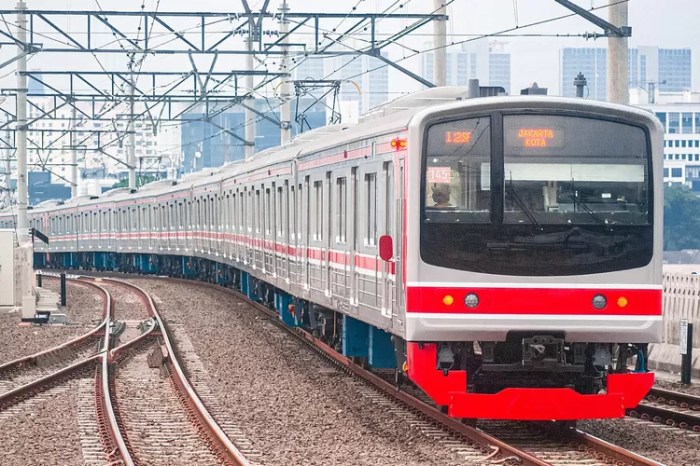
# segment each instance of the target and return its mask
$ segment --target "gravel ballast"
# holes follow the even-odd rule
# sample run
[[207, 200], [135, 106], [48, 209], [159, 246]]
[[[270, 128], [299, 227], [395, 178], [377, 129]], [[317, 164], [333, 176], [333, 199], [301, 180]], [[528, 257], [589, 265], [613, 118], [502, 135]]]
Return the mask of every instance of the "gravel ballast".
[[[33, 354], [68, 341], [86, 333], [97, 326], [101, 320], [102, 314], [102, 300], [97, 290], [68, 281], [67, 290], [67, 306], [59, 308], [59, 312], [65, 313], [68, 320], [68, 325], [43, 325], [19, 326], [21, 319], [20, 313], [0, 313], [0, 364]], [[44, 277], [43, 283], [45, 288], [58, 292], [59, 288], [59, 280]]]
[[700, 464], [700, 434], [691, 431], [638, 420], [631, 418], [600, 421], [583, 421], [578, 424], [580, 429], [593, 435], [669, 466], [696, 466]]
[[34, 400], [26, 401], [15, 406], [12, 414], [5, 412], [0, 414], [0, 463], [4, 466], [53, 465], [78, 465], [84, 463], [81, 448], [80, 436], [78, 431], [77, 396], [77, 381], [73, 380], [64, 386], [60, 386], [40, 395], [44, 399], [38, 403]]
[[150, 279], [135, 279], [134, 283], [151, 292], [160, 310], [169, 324], [181, 326], [186, 332], [209, 375], [208, 387], [222, 410], [214, 416], [232, 420], [243, 430], [255, 449], [262, 452], [262, 463], [269, 465], [309, 464], [314, 465], [344, 464], [367, 465], [384, 465], [469, 464], [463, 459], [361, 394], [354, 379], [331, 366], [310, 350], [280, 330], [243, 302], [224, 292], [191, 285], [176, 284]]

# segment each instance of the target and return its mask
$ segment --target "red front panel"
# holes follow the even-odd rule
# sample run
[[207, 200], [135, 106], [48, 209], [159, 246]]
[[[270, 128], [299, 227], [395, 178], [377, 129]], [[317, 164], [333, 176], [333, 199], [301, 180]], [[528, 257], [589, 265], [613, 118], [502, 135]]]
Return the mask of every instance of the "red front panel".
[[409, 378], [425, 391], [438, 405], [447, 406], [449, 415], [460, 418], [505, 419], [522, 420], [569, 420], [624, 417], [626, 409], [636, 407], [653, 385], [654, 381], [654, 373], [635, 373], [613, 374], [607, 376], [607, 394], [582, 395], [569, 388], [509, 388], [493, 394], [466, 393], [468, 375], [466, 371], [443, 371], [436, 368], [437, 345], [433, 343], [423, 343], [407, 342], [408, 370]]
[[[406, 312], [476, 314], [525, 314], [566, 315], [619, 315], [660, 316], [662, 312], [662, 293], [660, 289], [626, 289], [622, 287], [613, 289], [551, 288], [499, 288], [477, 287], [466, 288], [446, 287], [428, 287], [414, 286], [407, 288]], [[607, 307], [597, 310], [592, 303], [594, 296], [600, 294], [607, 298]], [[465, 297], [470, 293], [475, 293], [479, 298], [479, 305], [471, 309], [465, 305]], [[453, 300], [446, 300], [445, 296], [451, 296]]]

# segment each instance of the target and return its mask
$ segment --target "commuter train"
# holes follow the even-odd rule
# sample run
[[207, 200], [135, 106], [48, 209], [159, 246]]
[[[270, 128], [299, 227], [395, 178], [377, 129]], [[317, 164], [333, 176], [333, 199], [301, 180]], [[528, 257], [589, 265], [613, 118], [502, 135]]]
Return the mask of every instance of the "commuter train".
[[[396, 368], [397, 382], [412, 381], [453, 417], [550, 420], [620, 417], [642, 399], [655, 379], [646, 369], [646, 344], [660, 340], [662, 259], [662, 128], [653, 114], [629, 107], [591, 101], [541, 96], [467, 98], [464, 88], [431, 89], [396, 100], [354, 124], [335, 125], [302, 134], [286, 146], [262, 151], [249, 159], [189, 175], [180, 181], [157, 181], [136, 191], [113, 190], [97, 198], [82, 197], [63, 203], [48, 202], [29, 210], [30, 226], [49, 236], [49, 245], [36, 244], [35, 266], [161, 274], [202, 279], [239, 289], [250, 298], [273, 306], [288, 325], [304, 326], [348, 356], [373, 368]], [[0, 227], [14, 227], [12, 212], [0, 213]]]

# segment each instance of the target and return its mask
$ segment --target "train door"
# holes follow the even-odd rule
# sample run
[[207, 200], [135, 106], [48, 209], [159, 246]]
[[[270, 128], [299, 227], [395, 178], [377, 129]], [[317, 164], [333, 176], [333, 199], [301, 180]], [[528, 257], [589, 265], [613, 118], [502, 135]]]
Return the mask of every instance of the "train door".
[[275, 209], [275, 196], [276, 184], [272, 183], [265, 187], [264, 208], [264, 223], [263, 234], [264, 240], [262, 246], [264, 257], [264, 266], [266, 273], [274, 277], [276, 273], [275, 260], [275, 230], [276, 228], [274, 215]]
[[403, 324], [403, 317], [402, 312], [404, 308], [404, 262], [407, 258], [403, 255], [405, 238], [404, 221], [406, 196], [405, 177], [405, 161], [402, 159], [398, 159], [398, 170], [396, 173], [396, 179], [394, 184], [397, 189], [394, 202], [395, 210], [394, 218], [396, 219], [393, 232], [394, 246], [394, 306], [392, 318], [392, 326], [396, 329], [400, 329]]
[[[393, 162], [384, 162], [382, 169], [383, 187], [382, 191], [383, 223], [384, 225], [382, 234], [391, 236], [393, 238], [397, 229], [394, 224], [395, 218], [394, 214], [395, 210], [395, 205], [394, 201], [395, 195], [393, 166]], [[388, 318], [392, 318], [394, 313], [394, 307], [395, 277], [392, 268], [395, 264], [393, 260], [389, 262], [380, 259], [382, 296], [381, 307], [382, 315]]]
[[310, 176], [306, 176], [304, 180], [303, 186], [299, 193], [302, 200], [302, 247], [300, 248], [303, 254], [302, 260], [303, 274], [303, 285], [305, 290], [310, 290], [310, 258], [311, 232], [310, 219], [311, 221], [311, 185]]
[[328, 293], [327, 278], [328, 261], [326, 256], [328, 252], [328, 235], [327, 227], [328, 219], [327, 204], [329, 204], [327, 192], [327, 175], [324, 173], [314, 175], [310, 179], [310, 217], [309, 228], [310, 232], [309, 236], [308, 263], [308, 283], [310, 288], [326, 295]]
[[350, 282], [351, 278], [350, 261], [351, 257], [348, 246], [348, 178], [349, 171], [347, 169], [334, 173], [332, 186], [331, 225], [331, 240], [332, 248], [330, 286], [332, 294], [346, 300], [350, 299]]
[[332, 295], [331, 284], [331, 254], [333, 245], [332, 236], [332, 192], [333, 188], [332, 183], [332, 173], [326, 171], [324, 183], [324, 187], [322, 225], [323, 232], [322, 236], [323, 240], [322, 258], [323, 266], [323, 278], [325, 294], [330, 297]]
[[376, 163], [372, 163], [360, 167], [358, 179], [359, 204], [356, 216], [358, 220], [358, 252], [356, 274], [359, 304], [379, 310], [381, 306], [381, 273], [377, 251], [380, 216], [380, 210], [384, 206], [379, 203], [381, 191], [382, 166]]
[[355, 308], [358, 304], [358, 289], [359, 280], [357, 266], [359, 246], [358, 220], [359, 202], [359, 192], [358, 171], [358, 167], [352, 167], [350, 179], [350, 210], [348, 230], [350, 235], [349, 242], [351, 248], [350, 259], [350, 304]]

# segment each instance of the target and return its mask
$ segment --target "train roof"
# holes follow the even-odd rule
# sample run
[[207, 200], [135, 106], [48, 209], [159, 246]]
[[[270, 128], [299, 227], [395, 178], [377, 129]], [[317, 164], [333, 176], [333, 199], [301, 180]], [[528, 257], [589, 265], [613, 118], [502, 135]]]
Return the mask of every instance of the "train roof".
[[[297, 136], [288, 144], [263, 150], [244, 160], [230, 162], [220, 167], [208, 168], [186, 175], [177, 182], [165, 180], [147, 184], [134, 193], [127, 188], [111, 190], [101, 196], [100, 200], [119, 201], [131, 198], [161, 195], [170, 192], [178, 192], [223, 181], [265, 167], [289, 162], [295, 158], [302, 158], [342, 144], [349, 144], [370, 137], [399, 132], [407, 128], [415, 117], [438, 111], [490, 110], [504, 107], [526, 109], [534, 107], [555, 110], [563, 106], [599, 113], [603, 110], [612, 115], [637, 116], [641, 120], [660, 128], [658, 121], [645, 109], [584, 99], [547, 96], [505, 96], [468, 99], [468, 90], [463, 87], [450, 86], [430, 89], [403, 96], [374, 109], [362, 117], [358, 124], [345, 123], [326, 126], [305, 132]], [[100, 201], [81, 197], [66, 203], [66, 207], [91, 204]], [[58, 206], [40, 204], [36, 208], [41, 209]]]

